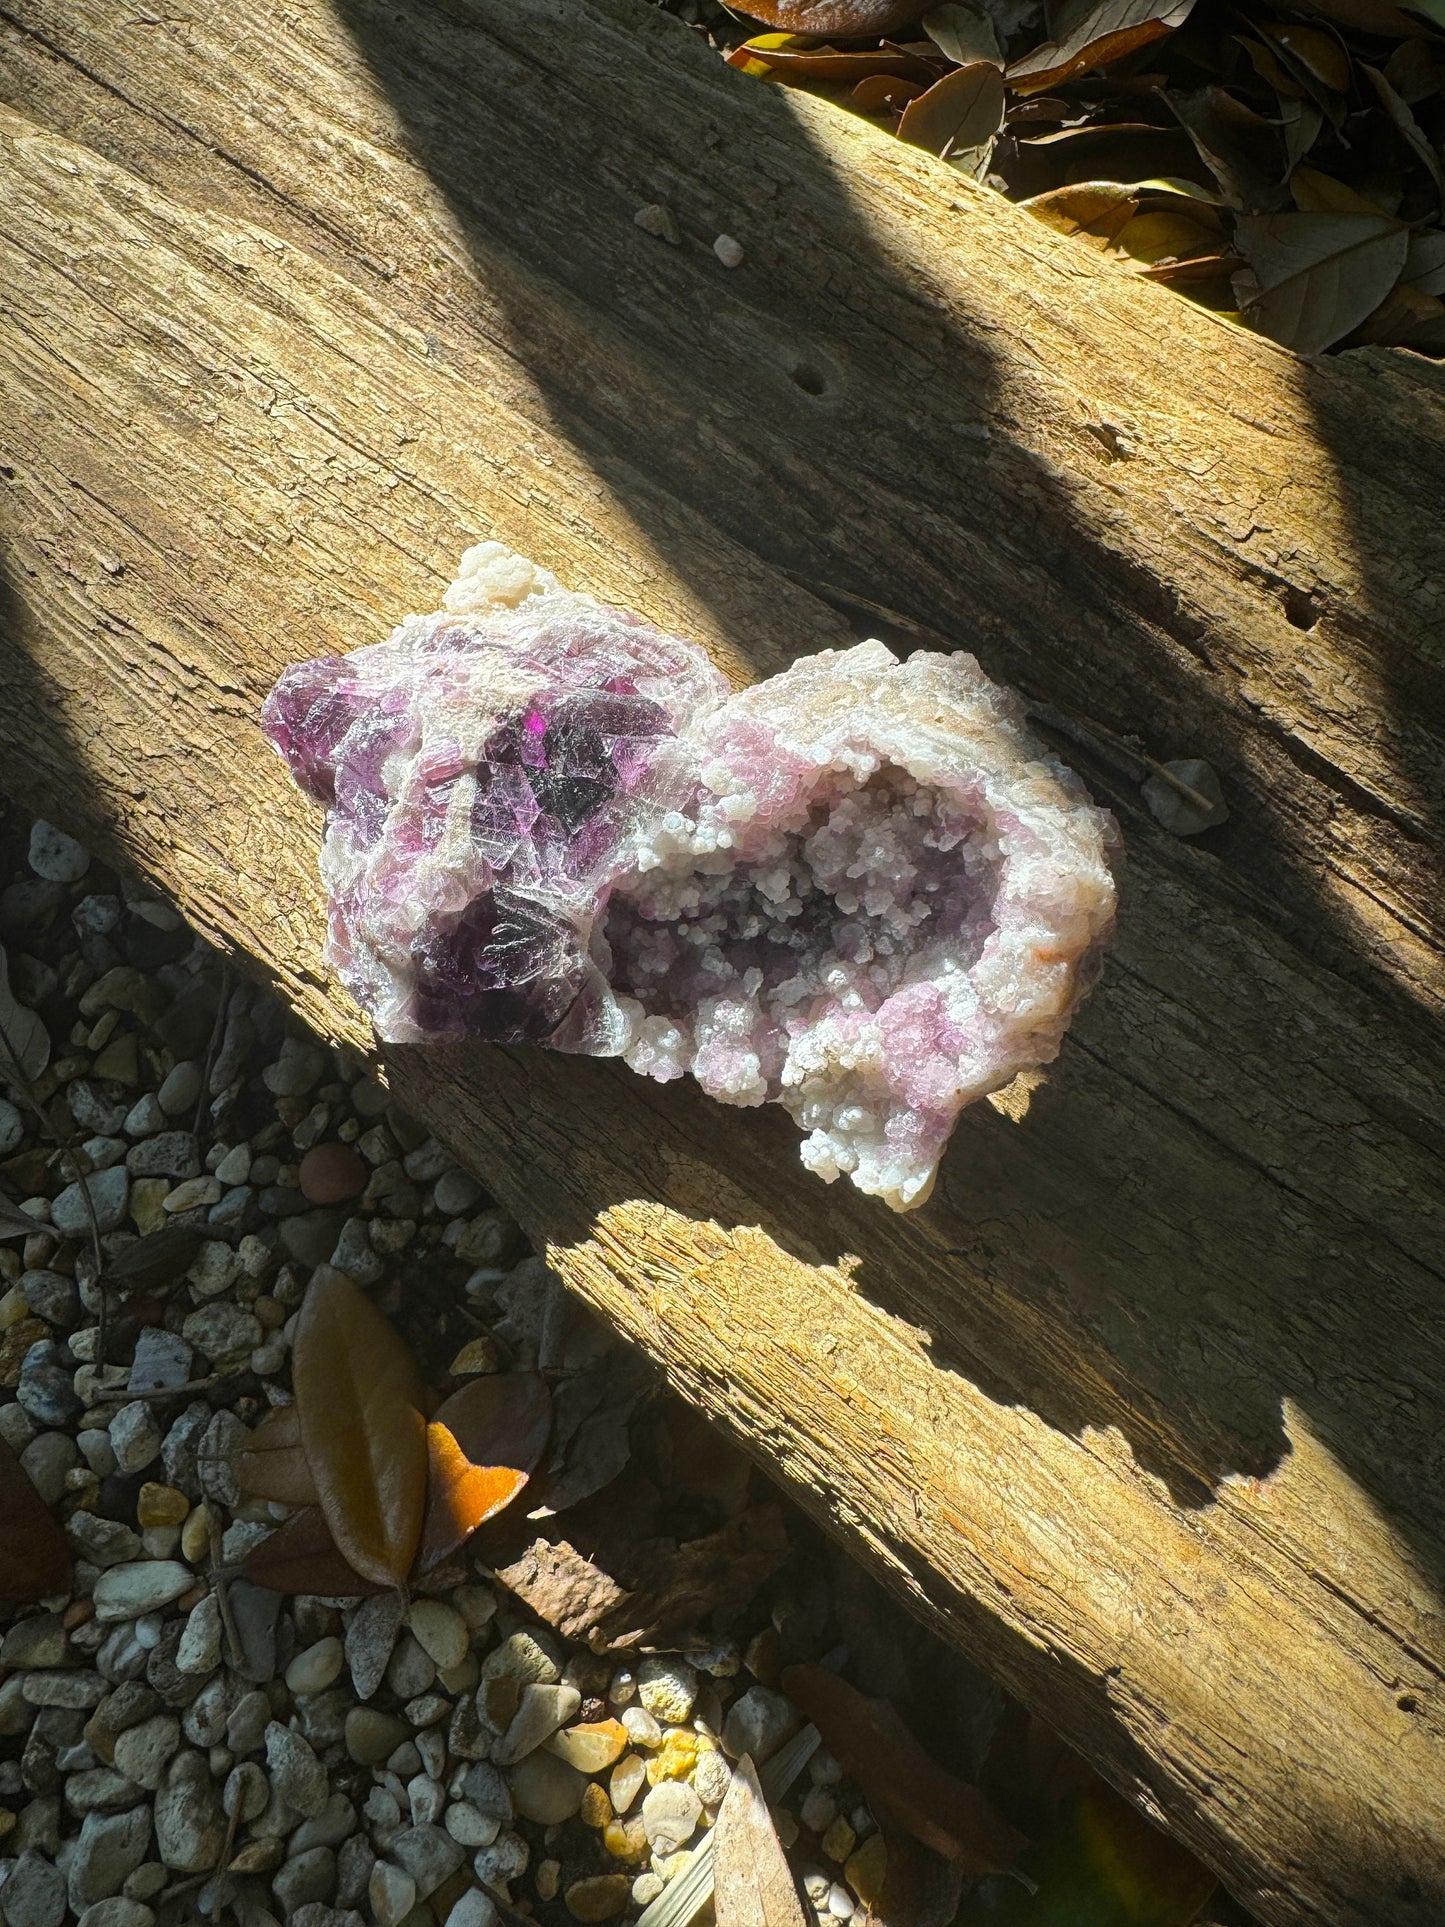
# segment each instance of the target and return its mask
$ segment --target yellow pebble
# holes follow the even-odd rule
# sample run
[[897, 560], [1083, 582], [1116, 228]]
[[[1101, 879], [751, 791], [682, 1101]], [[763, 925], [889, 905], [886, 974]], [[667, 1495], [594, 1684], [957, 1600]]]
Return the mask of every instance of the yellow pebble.
[[142, 1528], [182, 1525], [189, 1513], [190, 1505], [184, 1493], [171, 1486], [149, 1481], [141, 1486], [137, 1499], [137, 1521]]
[[697, 1738], [690, 1732], [675, 1728], [667, 1733], [661, 1745], [646, 1767], [648, 1782], [654, 1786], [669, 1780], [686, 1780], [696, 1765], [698, 1750]]
[[852, 1853], [856, 1843], [856, 1833], [846, 1818], [840, 1815], [835, 1818], [822, 1837], [820, 1844], [825, 1855], [835, 1862], [844, 1863]]
[[603, 1831], [603, 1844], [609, 1854], [628, 1864], [639, 1864], [649, 1859], [650, 1849], [645, 1830], [640, 1817], [629, 1820], [612, 1820]]
[[211, 1513], [207, 1503], [203, 1500], [188, 1515], [182, 1528], [181, 1539], [181, 1548], [184, 1558], [193, 1565], [205, 1558], [209, 1549]]
[[583, 1794], [580, 1815], [585, 1825], [599, 1829], [605, 1827], [614, 1817], [613, 1805], [602, 1785], [593, 1782], [588, 1784]]
[[883, 1833], [877, 1832], [868, 1837], [846, 1861], [844, 1872], [846, 1881], [868, 1908], [872, 1909], [882, 1896], [887, 1870], [887, 1851]]

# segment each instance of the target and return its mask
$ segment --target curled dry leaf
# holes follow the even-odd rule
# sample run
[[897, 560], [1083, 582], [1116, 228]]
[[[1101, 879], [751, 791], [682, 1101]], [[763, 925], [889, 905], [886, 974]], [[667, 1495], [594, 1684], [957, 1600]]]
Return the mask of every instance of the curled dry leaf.
[[791, 79], [814, 82], [827, 86], [846, 86], [879, 75], [910, 80], [927, 87], [937, 76], [938, 68], [912, 54], [897, 49], [841, 50], [828, 47], [812, 48], [782, 43], [783, 36], [764, 36], [738, 47], [728, 57], [729, 63], [753, 71], [760, 69]]
[[901, 139], [945, 158], [951, 153], [983, 147], [994, 138], [1002, 123], [1005, 100], [1003, 80], [998, 68], [989, 61], [977, 61], [952, 71], [907, 105], [897, 130]]
[[392, 1589], [361, 1577], [341, 1553], [319, 1507], [310, 1505], [289, 1519], [247, 1556], [243, 1569], [245, 1577], [253, 1584], [284, 1594], [310, 1594], [332, 1598], [364, 1597]]
[[731, 1783], [720, 1808], [713, 1835], [715, 1927], [805, 1927], [805, 1916], [751, 1757], [744, 1753], [737, 1762]]
[[929, 0], [752, 0], [743, 11], [773, 27], [790, 32], [827, 37], [858, 38], [889, 33], [917, 21], [928, 9]]
[[1128, 185], [1104, 181], [1089, 181], [1060, 187], [1025, 200], [1020, 204], [1039, 220], [1065, 234], [1081, 235], [1102, 247], [1111, 245], [1138, 211], [1140, 203], [1135, 191]]
[[1009, 83], [1018, 93], [1036, 93], [1108, 64], [1173, 31], [1188, 18], [1195, 0], [1065, 0], [1054, 19], [1054, 39], [1012, 64], [1007, 70]]
[[0, 1597], [15, 1603], [29, 1603], [55, 1593], [69, 1591], [72, 1578], [72, 1562], [65, 1535], [36, 1490], [8, 1442], [0, 1438], [0, 1532], [5, 1537], [6, 1557], [0, 1579]]
[[1404, 145], [1430, 176], [1436, 190], [1437, 198], [1445, 197], [1445, 171], [1439, 154], [1424, 132], [1408, 104], [1378, 69], [1362, 63], [1362, 68]]
[[979, 1790], [948, 1772], [927, 1754], [886, 1701], [870, 1699], [822, 1666], [812, 1664], [789, 1667], [781, 1678], [784, 1692], [822, 1734], [823, 1742], [863, 1789], [872, 1810], [942, 1857], [971, 1872], [1004, 1872], [1028, 1843]]
[[550, 1398], [545, 1381], [535, 1373], [510, 1373], [478, 1377], [447, 1400], [427, 1427], [428, 1480], [426, 1510], [416, 1562], [419, 1573], [427, 1571], [460, 1546], [479, 1525], [505, 1507], [523, 1489], [546, 1449], [551, 1421]]
[[1318, 353], [1357, 328], [1380, 304], [1399, 279], [1407, 258], [1409, 228], [1383, 215], [1301, 212], [1242, 217], [1235, 226], [1235, 245], [1250, 270], [1235, 282], [1242, 312], [1265, 334], [1303, 354]]
[[344, 1273], [323, 1266], [314, 1275], [299, 1313], [293, 1353], [293, 1381], [303, 1446], [326, 1521], [344, 1557], [362, 1577], [382, 1586], [403, 1584], [410, 1570], [421, 1532], [426, 1499], [427, 1467], [423, 1388], [411, 1352], [384, 1316]]

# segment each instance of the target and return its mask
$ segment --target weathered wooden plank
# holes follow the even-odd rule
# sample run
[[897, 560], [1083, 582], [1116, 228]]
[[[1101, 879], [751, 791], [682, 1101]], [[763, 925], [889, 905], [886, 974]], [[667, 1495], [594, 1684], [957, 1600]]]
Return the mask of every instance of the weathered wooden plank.
[[[401, 1094], [484, 1172], [564, 1270], [892, 1579], [1210, 1857], [1268, 1921], [1430, 1922], [1445, 1903], [1441, 1587], [1440, 611], [1445, 600], [1445, 440], [1436, 370], [1378, 354], [1310, 368], [1115, 270], [857, 123], [726, 72], [646, 7], [503, 0], [405, 14], [353, 0], [120, 17], [100, 0], [13, 0], [3, 50], [0, 341], [10, 594], [3, 743], [8, 787], [142, 865], [331, 1035], [365, 1042], [359, 1019], [321, 972], [313, 822], [253, 729], [259, 695], [284, 660], [373, 638], [405, 607], [426, 606], [463, 541], [494, 532], [585, 586], [706, 639], [738, 676], [840, 637], [842, 611], [886, 603], [901, 634], [964, 642], [1029, 692], [1169, 754], [1206, 753], [1226, 778], [1235, 818], [1200, 849], [1167, 839], [1107, 762], [1081, 761], [1123, 820], [1131, 856], [1118, 952], [1053, 1074], [1015, 1118], [985, 1107], [962, 1124], [933, 1204], [905, 1221], [797, 1172], [789, 1125], [591, 1063], [491, 1050], [389, 1060]], [[665, 196], [687, 236], [675, 251], [633, 226], [637, 205]], [[708, 252], [723, 229], [748, 249], [732, 276]]]

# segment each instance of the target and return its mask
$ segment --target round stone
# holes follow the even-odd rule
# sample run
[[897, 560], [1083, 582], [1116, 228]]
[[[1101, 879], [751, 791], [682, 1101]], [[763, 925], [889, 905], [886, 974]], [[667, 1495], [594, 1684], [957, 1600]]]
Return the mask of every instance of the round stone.
[[367, 1706], [357, 1706], [347, 1714], [345, 1725], [345, 1745], [350, 1758], [359, 1765], [378, 1766], [410, 1737], [410, 1730], [404, 1721], [392, 1714]]
[[35, 874], [49, 881], [61, 883], [75, 882], [85, 875], [90, 866], [91, 856], [84, 846], [47, 822], [37, 819], [31, 829], [28, 852], [29, 866]]
[[344, 1651], [341, 1640], [333, 1635], [319, 1640], [296, 1655], [287, 1668], [285, 1676], [286, 1684], [293, 1694], [302, 1697], [314, 1696], [332, 1685], [344, 1667]]
[[557, 1824], [574, 1817], [579, 1811], [587, 1783], [584, 1775], [550, 1753], [539, 1751], [529, 1754], [514, 1767], [509, 1776], [513, 1802], [520, 1817], [544, 1825]]
[[652, 1788], [643, 1801], [641, 1817], [648, 1844], [654, 1852], [663, 1855], [678, 1851], [685, 1846], [695, 1830], [701, 1816], [701, 1801], [693, 1788], [684, 1782], [668, 1781]]
[[654, 1657], [644, 1660], [637, 1673], [638, 1697], [643, 1707], [657, 1719], [670, 1724], [679, 1724], [689, 1717], [697, 1695], [698, 1681], [696, 1670], [683, 1659], [668, 1657]]
[[624, 1873], [589, 1877], [573, 1882], [565, 1891], [565, 1903], [572, 1918], [580, 1922], [606, 1922], [617, 1918], [627, 1907], [631, 1892], [631, 1878]]
[[469, 1648], [470, 1636], [466, 1622], [454, 1607], [439, 1599], [419, 1598], [413, 1602], [408, 1612], [407, 1623], [415, 1638], [439, 1670], [445, 1671], [461, 1663]]
[[368, 1172], [364, 1161], [351, 1146], [336, 1142], [314, 1146], [301, 1160], [297, 1182], [306, 1199], [313, 1205], [332, 1205], [357, 1197], [366, 1187]]
[[175, 1561], [141, 1561], [134, 1563], [114, 1566], [100, 1574], [94, 1585], [95, 1617], [102, 1622], [135, 1618], [170, 1604], [191, 1588], [196, 1578], [188, 1566]]

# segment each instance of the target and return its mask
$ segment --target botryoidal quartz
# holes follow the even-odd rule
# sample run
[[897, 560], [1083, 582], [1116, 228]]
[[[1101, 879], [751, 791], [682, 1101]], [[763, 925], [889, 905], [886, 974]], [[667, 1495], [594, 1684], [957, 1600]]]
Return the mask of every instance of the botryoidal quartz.
[[804, 1133], [802, 1162], [827, 1182], [842, 1174], [898, 1210], [923, 1202], [959, 1109], [1056, 1056], [1073, 1008], [1091, 982], [1114, 919], [1113, 821], [1024, 727], [1022, 705], [964, 653], [895, 656], [877, 640], [804, 658], [780, 674], [735, 694], [701, 648], [579, 593], [494, 542], [469, 549], [438, 613], [407, 618], [386, 642], [287, 668], [264, 705], [263, 724], [302, 788], [328, 807], [321, 862], [330, 902], [326, 956], [389, 1043], [485, 1038], [623, 1059], [635, 1070], [664, 1082], [690, 1072], [713, 1098], [736, 1105], [782, 1102]]

